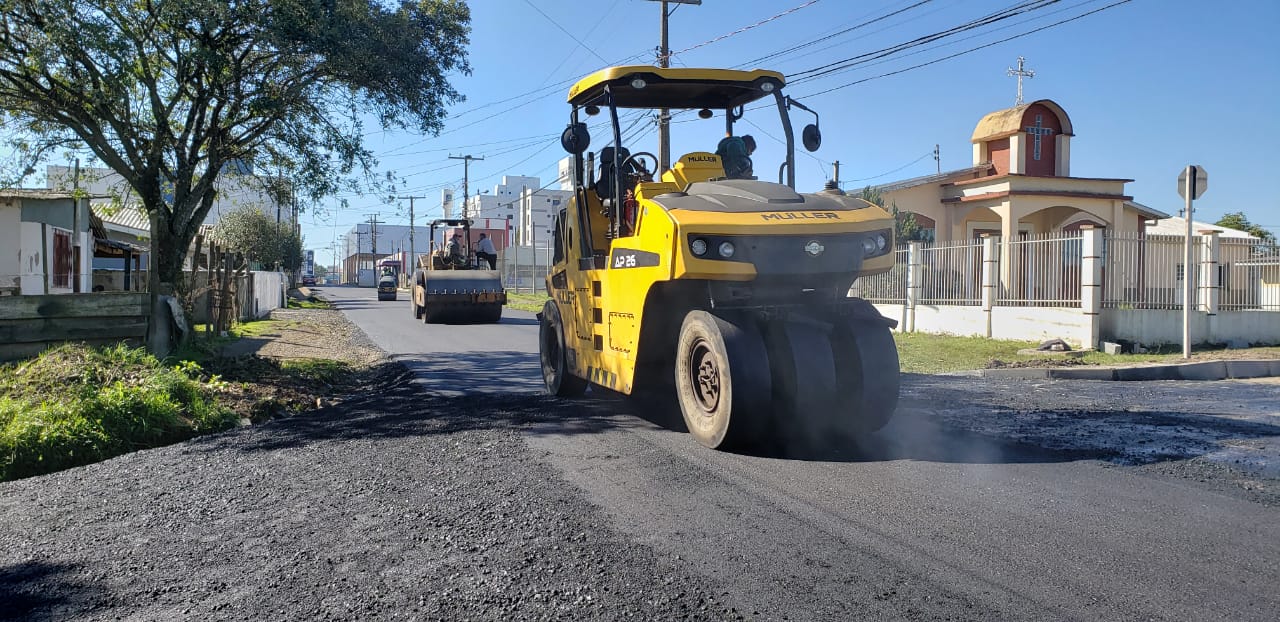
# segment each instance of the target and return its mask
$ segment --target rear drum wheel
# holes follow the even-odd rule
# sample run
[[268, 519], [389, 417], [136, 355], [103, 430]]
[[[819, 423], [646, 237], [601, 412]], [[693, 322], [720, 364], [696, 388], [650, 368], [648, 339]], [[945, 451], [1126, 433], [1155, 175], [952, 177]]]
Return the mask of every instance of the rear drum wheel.
[[488, 303], [484, 312], [484, 323], [497, 323], [501, 321], [503, 306], [501, 303]]
[[677, 395], [683, 416], [690, 433], [700, 444], [714, 449], [741, 447], [760, 440], [766, 428], [771, 383], [767, 357], [763, 340], [754, 324], [747, 320], [741, 320], [736, 323], [701, 310], [695, 310], [686, 315], [680, 331], [676, 352], [675, 377]]
[[541, 367], [545, 387], [548, 393], [560, 397], [574, 397], [582, 395], [587, 387], [587, 381], [572, 374], [568, 369], [562, 322], [558, 309], [554, 301], [548, 300], [539, 316], [539, 339]]

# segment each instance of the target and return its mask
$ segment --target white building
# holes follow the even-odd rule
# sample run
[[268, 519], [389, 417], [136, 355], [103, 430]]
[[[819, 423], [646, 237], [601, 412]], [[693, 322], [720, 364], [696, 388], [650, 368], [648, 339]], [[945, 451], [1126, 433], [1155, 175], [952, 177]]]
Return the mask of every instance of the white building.
[[571, 190], [543, 188], [540, 178], [532, 176], [503, 176], [502, 183], [496, 185], [491, 193], [486, 191], [468, 198], [466, 214], [473, 219], [504, 219], [512, 221], [515, 234], [513, 245], [546, 247], [550, 245], [554, 220], [559, 211], [572, 194]]
[[547, 189], [537, 191], [529, 190], [521, 197], [520, 206], [521, 210], [517, 240], [518, 245], [546, 248], [552, 245], [554, 221], [559, 212], [573, 195], [573, 191]]
[[[276, 204], [265, 190], [265, 178], [243, 172], [235, 167], [228, 167], [217, 179], [217, 196], [203, 224], [215, 226], [223, 214], [238, 210], [244, 206], [253, 206], [271, 218], [297, 226], [297, 215], [292, 206]], [[140, 203], [132, 189], [119, 174], [108, 168], [81, 167], [78, 187], [92, 195], [114, 197], [125, 203]], [[66, 191], [76, 186], [75, 173], [72, 167], [51, 165], [46, 168], [46, 188]], [[93, 203], [109, 202], [114, 199], [99, 199]]]

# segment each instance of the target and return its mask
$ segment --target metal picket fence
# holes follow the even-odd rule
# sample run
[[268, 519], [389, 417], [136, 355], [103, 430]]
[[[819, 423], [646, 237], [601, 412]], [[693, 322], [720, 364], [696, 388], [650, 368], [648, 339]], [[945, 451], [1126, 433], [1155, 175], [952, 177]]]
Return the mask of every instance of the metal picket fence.
[[1220, 290], [1220, 310], [1253, 310], [1280, 311], [1280, 246], [1275, 243], [1254, 238], [1241, 238], [1225, 237], [1220, 239], [1218, 267]]
[[[1109, 308], [1150, 309], [1181, 309], [1183, 300], [1184, 279], [1188, 276], [1184, 264], [1184, 236], [1150, 235], [1134, 232], [1108, 232], [1104, 240], [1103, 306]], [[1192, 236], [1193, 262], [1190, 272], [1192, 291], [1198, 287], [1198, 266], [1202, 241], [1200, 236]]]
[[1080, 232], [1052, 232], [1048, 233], [1024, 235], [1005, 244], [998, 244], [1002, 256], [1000, 270], [1002, 285], [998, 290], [996, 304], [1003, 306], [1043, 306], [1066, 307], [1079, 306], [1081, 299], [1082, 242]]
[[921, 245], [921, 290], [919, 304], [932, 305], [981, 305], [981, 278], [983, 247], [980, 240], [973, 241], [941, 242]]
[[907, 285], [909, 269], [909, 248], [900, 248], [895, 251], [895, 263], [892, 269], [888, 272], [861, 278], [856, 281], [851, 289], [851, 295], [862, 298], [874, 303], [887, 304], [903, 304], [906, 300]]

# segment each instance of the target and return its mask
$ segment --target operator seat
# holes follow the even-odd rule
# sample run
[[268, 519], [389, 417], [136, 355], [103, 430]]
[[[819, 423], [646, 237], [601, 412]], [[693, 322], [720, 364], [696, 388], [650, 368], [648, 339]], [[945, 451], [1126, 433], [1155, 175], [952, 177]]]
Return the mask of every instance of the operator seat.
[[681, 190], [687, 188], [691, 183], [723, 178], [725, 177], [725, 171], [720, 157], [713, 153], [707, 152], [691, 152], [680, 157], [670, 169], [662, 174], [661, 181], [675, 184]]
[[[599, 152], [600, 164], [600, 170], [595, 188], [597, 195], [602, 199], [614, 199], [614, 179], [618, 173], [624, 176], [634, 174], [634, 165], [625, 165], [620, 173], [614, 170], [613, 158], [615, 151], [615, 147], [605, 147]], [[620, 165], [631, 155], [626, 148], [616, 148], [617, 160]]]

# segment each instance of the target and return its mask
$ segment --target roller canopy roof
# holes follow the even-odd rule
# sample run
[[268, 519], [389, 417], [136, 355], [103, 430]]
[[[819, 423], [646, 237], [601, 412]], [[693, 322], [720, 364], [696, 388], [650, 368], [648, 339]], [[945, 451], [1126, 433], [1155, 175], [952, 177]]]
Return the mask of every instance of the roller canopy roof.
[[[623, 108], [698, 108], [725, 109], [746, 104], [770, 95], [785, 85], [783, 74], [765, 70], [742, 71], [738, 70], [691, 68], [662, 68], [651, 66], [621, 66], [603, 69], [583, 78], [569, 90], [568, 102], [576, 106], [592, 103], [598, 104], [606, 86], [610, 87], [616, 106]], [[641, 88], [636, 88], [631, 84], [638, 77], [646, 84]], [[765, 83], [771, 83], [774, 88], [767, 92], [760, 87]]]

